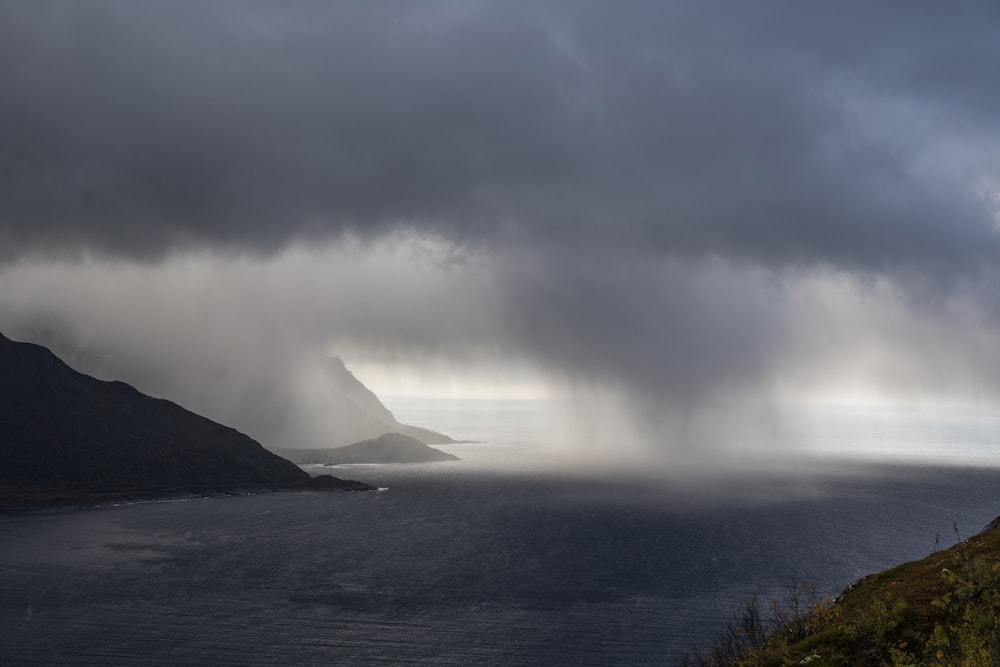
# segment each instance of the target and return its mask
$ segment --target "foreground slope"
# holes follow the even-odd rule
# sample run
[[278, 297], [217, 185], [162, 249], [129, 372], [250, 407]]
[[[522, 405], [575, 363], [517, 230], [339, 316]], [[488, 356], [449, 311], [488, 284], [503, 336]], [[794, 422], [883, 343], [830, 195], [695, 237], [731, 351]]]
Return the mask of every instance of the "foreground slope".
[[279, 454], [297, 463], [304, 464], [385, 463], [414, 463], [461, 460], [458, 457], [429, 446], [417, 439], [400, 433], [387, 433], [379, 437], [366, 440], [342, 447], [319, 449], [299, 449], [277, 450]]
[[177, 489], [221, 491], [241, 486], [248, 488], [267, 486], [293, 488], [315, 484], [336, 485], [332, 480], [316, 483], [296, 465], [275, 455], [245, 435], [193, 413], [169, 401], [152, 398], [123, 383], [101, 381], [71, 369], [43, 346], [13, 342], [0, 334], [0, 507], [94, 500], [106, 497], [145, 495]]
[[708, 654], [688, 657], [684, 664], [709, 667], [809, 665], [815, 667], [874, 665], [926, 665], [992, 667], [1000, 664], [1000, 517], [980, 533], [952, 547], [866, 577], [848, 587], [836, 600], [814, 600], [796, 606], [795, 612], [786, 609], [780, 619], [765, 619], [755, 611], [756, 599], [741, 610], [718, 645]]

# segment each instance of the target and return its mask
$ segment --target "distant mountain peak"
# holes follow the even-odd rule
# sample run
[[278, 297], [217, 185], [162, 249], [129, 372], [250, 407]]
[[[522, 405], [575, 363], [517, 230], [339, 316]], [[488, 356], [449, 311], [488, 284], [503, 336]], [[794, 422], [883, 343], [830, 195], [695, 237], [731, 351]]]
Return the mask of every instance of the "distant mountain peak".
[[395, 417], [384, 405], [373, 391], [364, 385], [346, 366], [342, 359], [336, 355], [324, 358], [324, 370], [328, 379], [331, 380], [337, 391], [345, 398], [350, 401], [358, 408], [371, 416], [392, 426], [397, 424]]
[[393, 414], [381, 401], [376, 394], [361, 382], [347, 367], [344, 361], [338, 356], [327, 356], [321, 360], [323, 373], [326, 380], [326, 389], [331, 394], [327, 397], [309, 397], [317, 403], [329, 418], [327, 431], [319, 431], [309, 438], [301, 438], [294, 447], [325, 448], [377, 437], [388, 432], [400, 432], [430, 444], [441, 444], [455, 442], [451, 437], [432, 430], [400, 423]]

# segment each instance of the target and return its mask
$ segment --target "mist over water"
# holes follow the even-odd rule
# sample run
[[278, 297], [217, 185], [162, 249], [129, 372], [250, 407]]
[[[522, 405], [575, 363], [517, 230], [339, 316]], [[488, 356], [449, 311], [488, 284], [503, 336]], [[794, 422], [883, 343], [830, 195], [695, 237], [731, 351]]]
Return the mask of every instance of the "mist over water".
[[[443, 432], [481, 444], [445, 446], [476, 467], [584, 469], [599, 472], [671, 477], [700, 473], [700, 477], [750, 475], [759, 472], [806, 476], [821, 469], [828, 472], [863, 461], [896, 464], [1000, 467], [1000, 410], [941, 405], [857, 405], [806, 403], [727, 405], [714, 415], [715, 421], [698, 432], [703, 457], [650, 457], [648, 448], [628, 442], [635, 434], [626, 429], [616, 434], [610, 428], [586, 433], [587, 422], [575, 423], [582, 411], [571, 401], [555, 399], [444, 399], [388, 396], [383, 402], [405, 423], [435, 424]], [[604, 438], [597, 442], [585, 443], [586, 438]]]

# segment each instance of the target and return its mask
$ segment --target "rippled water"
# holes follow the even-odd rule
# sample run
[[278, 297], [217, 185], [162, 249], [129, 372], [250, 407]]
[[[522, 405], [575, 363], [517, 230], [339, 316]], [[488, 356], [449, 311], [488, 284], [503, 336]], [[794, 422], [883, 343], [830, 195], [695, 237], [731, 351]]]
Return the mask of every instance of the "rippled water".
[[195, 500], [108, 508], [0, 514], [0, 664], [401, 664], [602, 665], [670, 664], [684, 648], [711, 640], [736, 603], [751, 591], [778, 592], [793, 577], [817, 582], [831, 592], [863, 574], [931, 551], [936, 532], [948, 543], [953, 521], [966, 536], [996, 516], [1000, 471], [872, 466], [801, 479], [786, 476], [729, 481], [724, 488], [699, 489], [699, 485], [575, 475], [488, 473], [450, 464], [351, 468], [354, 475], [388, 488], [384, 492], [314, 493]]

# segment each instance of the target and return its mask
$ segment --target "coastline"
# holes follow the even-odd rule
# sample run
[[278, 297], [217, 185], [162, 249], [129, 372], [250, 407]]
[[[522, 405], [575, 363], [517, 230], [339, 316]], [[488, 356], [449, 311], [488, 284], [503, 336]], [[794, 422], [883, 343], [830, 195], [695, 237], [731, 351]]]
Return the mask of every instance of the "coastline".
[[245, 496], [310, 491], [330, 492], [337, 491], [371, 491], [379, 488], [361, 481], [342, 479], [326, 474], [295, 482], [279, 483], [265, 482], [247, 483], [186, 485], [170, 487], [118, 490], [105, 492], [68, 489], [29, 489], [0, 493], [0, 512], [13, 512], [46, 509], [86, 509], [118, 505], [230, 496]]

